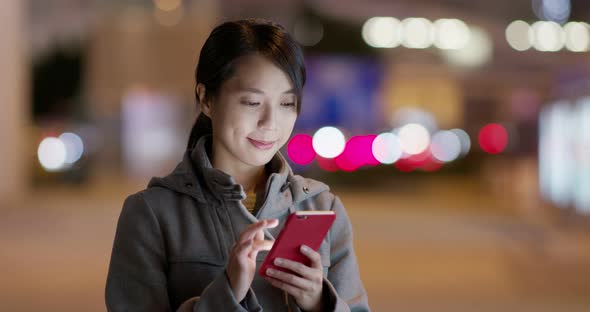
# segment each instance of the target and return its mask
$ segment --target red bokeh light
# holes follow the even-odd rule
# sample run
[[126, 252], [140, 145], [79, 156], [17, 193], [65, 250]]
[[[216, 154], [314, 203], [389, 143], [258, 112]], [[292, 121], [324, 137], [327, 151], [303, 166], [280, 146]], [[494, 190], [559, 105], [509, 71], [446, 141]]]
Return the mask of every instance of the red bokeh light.
[[313, 148], [312, 141], [312, 136], [305, 134], [298, 134], [293, 136], [289, 142], [287, 148], [287, 153], [290, 159], [294, 162], [301, 165], [305, 165], [310, 163], [316, 158], [316, 153]]
[[377, 135], [366, 135], [362, 136], [354, 136], [347, 141], [344, 151], [340, 155], [335, 158], [335, 163], [342, 171], [354, 171], [363, 166], [368, 165], [378, 165], [381, 163], [372, 155], [372, 144]]
[[397, 169], [403, 172], [410, 172], [419, 169], [428, 172], [433, 172], [438, 170], [443, 167], [444, 164], [439, 161], [435, 158], [432, 155], [429, 148], [424, 151], [418, 154], [409, 156], [409, 157], [399, 159], [394, 165]]
[[497, 154], [502, 152], [506, 148], [508, 141], [508, 135], [506, 129], [502, 125], [498, 124], [488, 124], [481, 129], [479, 133], [478, 140], [480, 146], [482, 150], [488, 153], [493, 154]]
[[330, 172], [334, 172], [339, 170], [339, 168], [336, 164], [334, 158], [326, 158], [319, 156], [317, 156], [316, 160], [319, 166], [324, 170]]

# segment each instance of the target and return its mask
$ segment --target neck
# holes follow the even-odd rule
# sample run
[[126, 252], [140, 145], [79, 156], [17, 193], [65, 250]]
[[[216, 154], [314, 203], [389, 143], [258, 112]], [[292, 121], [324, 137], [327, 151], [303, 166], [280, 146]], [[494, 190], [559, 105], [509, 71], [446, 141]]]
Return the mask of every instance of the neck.
[[262, 186], [263, 188], [266, 181], [266, 177], [265, 170], [264, 166], [260, 166], [241, 170], [233, 170], [233, 172], [229, 170], [225, 172], [229, 174], [235, 178], [236, 182], [243, 186], [244, 190], [247, 194], [252, 193], [256, 193]]

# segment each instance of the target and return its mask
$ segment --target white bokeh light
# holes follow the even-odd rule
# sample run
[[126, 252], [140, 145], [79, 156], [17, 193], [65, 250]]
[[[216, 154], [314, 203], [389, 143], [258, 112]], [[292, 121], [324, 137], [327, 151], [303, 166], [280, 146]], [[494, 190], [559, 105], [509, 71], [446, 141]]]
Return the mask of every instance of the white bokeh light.
[[564, 26], [565, 36], [565, 45], [567, 49], [573, 52], [585, 52], [590, 50], [590, 28], [588, 24], [581, 22], [569, 22]]
[[66, 157], [65, 162], [69, 164], [73, 164], [80, 159], [84, 151], [84, 145], [82, 139], [77, 135], [73, 133], [63, 133], [59, 138], [63, 143], [65, 147], [66, 151]]
[[402, 39], [401, 29], [401, 25], [399, 20], [392, 17], [372, 17], [365, 22], [362, 28], [362, 36], [364, 40], [369, 46], [377, 48], [391, 48], [399, 46]]
[[395, 111], [391, 120], [391, 127], [393, 128], [402, 126], [408, 124], [412, 123], [419, 124], [425, 127], [430, 133], [434, 133], [438, 128], [435, 118], [433, 114], [420, 108], [406, 106], [400, 108]]
[[458, 158], [461, 152], [461, 143], [459, 138], [453, 131], [443, 130], [436, 133], [432, 136], [432, 141], [430, 146], [433, 157], [442, 162], [450, 162]]
[[493, 47], [491, 38], [487, 32], [480, 28], [472, 26], [470, 29], [471, 33], [470, 40], [464, 48], [455, 50], [440, 50], [444, 58], [451, 64], [464, 67], [475, 67], [483, 65], [491, 60]]
[[434, 22], [434, 27], [436, 36], [435, 37], [434, 45], [441, 49], [460, 49], [465, 47], [469, 41], [470, 35], [470, 30], [468, 26], [462, 21], [457, 19], [440, 19]]
[[532, 44], [529, 38], [530, 26], [529, 24], [520, 20], [511, 22], [506, 29], [505, 33], [506, 39], [510, 46], [514, 49], [518, 51], [524, 51], [530, 49]]
[[454, 133], [458, 138], [460, 142], [461, 146], [461, 150], [460, 155], [463, 156], [467, 155], [469, 153], [471, 146], [471, 140], [469, 136], [464, 130], [456, 128], [457, 129], [451, 129], [450, 131]]
[[43, 139], [38, 148], [37, 155], [40, 163], [42, 167], [48, 171], [58, 171], [63, 168], [66, 163], [66, 148], [64, 144], [60, 139], [53, 137], [48, 137]]
[[345, 138], [342, 132], [338, 129], [334, 127], [323, 127], [318, 130], [314, 133], [312, 140], [312, 145], [316, 153], [320, 156], [326, 158], [332, 158], [336, 157], [341, 154], [344, 150], [346, 143]]
[[383, 164], [391, 164], [397, 161], [402, 156], [402, 152], [399, 139], [396, 135], [390, 132], [386, 132], [378, 135], [373, 142], [372, 147], [372, 151], [373, 155], [377, 160]]
[[399, 139], [402, 150], [406, 153], [412, 155], [419, 154], [427, 149], [430, 143], [430, 136], [428, 130], [423, 126], [419, 124], [411, 123], [413, 124], [408, 124], [399, 129], [398, 134]]
[[430, 47], [434, 43], [435, 33], [434, 27], [431, 21], [424, 18], [407, 18], [402, 21], [403, 36], [402, 45], [408, 48], [422, 49]]
[[551, 52], [557, 51], [563, 48], [565, 44], [565, 33], [562, 27], [558, 24], [554, 22], [539, 21], [534, 23], [533, 23], [529, 32], [529, 38], [532, 44], [538, 51], [542, 51]]

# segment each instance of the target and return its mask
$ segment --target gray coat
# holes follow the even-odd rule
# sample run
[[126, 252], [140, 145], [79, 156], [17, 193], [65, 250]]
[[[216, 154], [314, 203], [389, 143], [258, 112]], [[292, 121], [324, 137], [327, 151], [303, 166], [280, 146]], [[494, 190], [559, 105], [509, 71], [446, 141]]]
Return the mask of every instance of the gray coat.
[[[195, 148], [186, 152], [183, 160], [170, 175], [163, 178], [152, 178], [147, 189], [127, 197], [120, 215], [113, 246], [106, 286], [106, 303], [108, 311], [299, 311], [294, 299], [256, 274], [250, 289], [243, 302], [238, 302], [233, 295], [225, 270], [230, 250], [242, 231], [250, 224], [262, 219], [277, 218], [280, 222], [276, 228], [265, 230], [265, 239], [274, 239], [282, 228], [289, 213], [298, 210], [334, 210], [337, 218], [319, 250], [324, 270], [323, 300], [328, 303], [330, 311], [369, 311], [367, 296], [361, 281], [352, 242], [352, 227], [340, 199], [330, 192], [328, 186], [320, 182], [294, 175], [282, 155], [278, 152], [268, 165], [272, 172], [267, 181], [264, 202], [254, 217], [241, 202], [246, 196], [242, 187], [230, 176], [212, 166], [205, 148], [210, 145], [210, 135], [199, 139]], [[258, 268], [268, 252], [260, 252], [256, 261]]]

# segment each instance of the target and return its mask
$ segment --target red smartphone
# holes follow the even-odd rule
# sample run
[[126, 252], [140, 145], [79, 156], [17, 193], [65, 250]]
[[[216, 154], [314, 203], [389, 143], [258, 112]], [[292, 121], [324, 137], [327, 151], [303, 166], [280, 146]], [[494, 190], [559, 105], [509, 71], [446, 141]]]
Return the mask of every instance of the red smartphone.
[[274, 265], [274, 259], [277, 257], [299, 262], [309, 266], [311, 262], [300, 250], [301, 245], [305, 245], [317, 251], [328, 232], [336, 217], [334, 211], [298, 211], [290, 214], [283, 228], [279, 234], [273, 246], [264, 260], [259, 270], [261, 276], [266, 277], [266, 269], [271, 268], [292, 273], [288, 270]]

